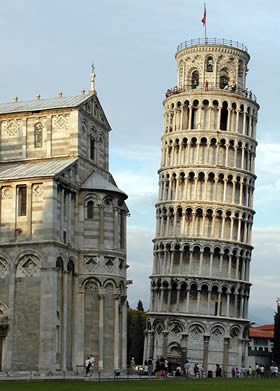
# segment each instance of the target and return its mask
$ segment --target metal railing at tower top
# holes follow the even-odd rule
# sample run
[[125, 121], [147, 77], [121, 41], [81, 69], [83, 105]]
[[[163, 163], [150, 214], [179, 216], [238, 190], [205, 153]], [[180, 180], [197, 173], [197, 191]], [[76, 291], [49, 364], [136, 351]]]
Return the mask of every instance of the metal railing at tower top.
[[237, 94], [241, 96], [249, 99], [255, 102], [257, 102], [257, 97], [253, 94], [251, 90], [235, 87], [236, 88], [229, 87], [226, 89], [219, 88], [217, 87], [213, 87], [209, 85], [208, 87], [204, 86], [205, 87], [196, 86], [196, 88], [187, 85], [183, 87], [178, 87], [176, 86], [167, 90], [165, 95], [166, 97], [167, 98], [173, 95], [174, 95], [187, 92], [195, 93], [208, 92], [220, 92], [228, 94]]
[[248, 50], [246, 46], [239, 42], [225, 39], [221, 38], [199, 38], [195, 39], [192, 39], [181, 43], [177, 48], [177, 52], [185, 48], [201, 45], [218, 45], [227, 46], [239, 49], [248, 53]]

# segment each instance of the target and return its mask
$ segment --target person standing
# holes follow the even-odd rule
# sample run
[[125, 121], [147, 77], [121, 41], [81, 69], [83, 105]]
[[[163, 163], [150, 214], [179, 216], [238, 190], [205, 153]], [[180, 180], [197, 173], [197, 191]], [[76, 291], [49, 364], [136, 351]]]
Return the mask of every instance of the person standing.
[[232, 374], [232, 378], [235, 378], [236, 372], [235, 368], [233, 366], [231, 372]]
[[91, 377], [94, 373], [94, 369], [95, 359], [93, 355], [91, 353], [89, 359], [90, 363], [90, 367], [89, 369], [90, 375]]
[[185, 378], [188, 378], [190, 375], [190, 371], [191, 365], [187, 359], [184, 364], [184, 370]]
[[151, 357], [148, 361], [148, 376], [152, 376], [153, 374], [153, 362]]
[[85, 362], [86, 370], [86, 375], [87, 377], [90, 372], [90, 359], [88, 356]]

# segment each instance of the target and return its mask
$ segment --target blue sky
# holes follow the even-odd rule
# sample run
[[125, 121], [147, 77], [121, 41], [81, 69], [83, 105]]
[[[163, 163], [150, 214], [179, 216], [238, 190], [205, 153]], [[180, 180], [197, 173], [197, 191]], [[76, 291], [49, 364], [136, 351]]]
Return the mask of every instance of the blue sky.
[[[177, 45], [187, 39], [203, 37], [204, 32], [202, 26], [203, 2], [195, 0], [119, 0], [87, 1], [62, 0], [56, 1], [29, 0], [19, 1], [10, 0], [1, 4], [1, 19], [0, 30], [1, 56], [0, 69], [1, 79], [0, 102], [9, 102], [16, 94], [20, 100], [33, 99], [38, 92], [42, 98], [56, 96], [60, 90], [66, 96], [79, 95], [82, 88], [89, 89], [90, 64], [94, 62], [96, 66], [96, 84], [97, 92], [112, 128], [110, 143], [111, 147], [110, 168], [119, 185], [129, 196], [128, 204], [131, 214], [128, 223], [128, 247], [129, 277], [135, 281], [129, 289], [129, 301], [133, 307], [141, 297], [147, 309], [149, 298], [149, 280], [152, 264], [152, 244], [155, 222], [154, 204], [157, 198], [157, 171], [159, 167], [162, 126], [162, 102], [166, 89], [176, 84], [176, 65], [174, 57]], [[207, 0], [207, 37], [225, 38], [242, 42], [248, 47], [251, 58], [246, 85], [257, 95], [260, 106], [257, 136], [259, 144], [256, 163], [258, 179], [256, 185], [254, 206], [256, 210], [253, 239], [255, 247], [251, 268], [251, 280], [254, 284], [251, 291], [250, 308], [251, 319], [264, 323], [272, 321], [276, 298], [280, 295], [279, 275], [280, 271], [280, 205], [280, 135], [278, 119], [278, 106], [280, 86], [279, 73], [279, 19], [280, 1], [253, 0], [226, 2]]]

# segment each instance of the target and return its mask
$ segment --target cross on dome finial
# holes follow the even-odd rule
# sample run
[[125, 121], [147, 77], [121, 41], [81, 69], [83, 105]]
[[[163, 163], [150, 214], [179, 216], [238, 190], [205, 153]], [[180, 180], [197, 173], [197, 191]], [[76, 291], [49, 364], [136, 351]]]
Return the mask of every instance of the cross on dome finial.
[[93, 62], [91, 65], [92, 72], [93, 74], [95, 70], [95, 66]]

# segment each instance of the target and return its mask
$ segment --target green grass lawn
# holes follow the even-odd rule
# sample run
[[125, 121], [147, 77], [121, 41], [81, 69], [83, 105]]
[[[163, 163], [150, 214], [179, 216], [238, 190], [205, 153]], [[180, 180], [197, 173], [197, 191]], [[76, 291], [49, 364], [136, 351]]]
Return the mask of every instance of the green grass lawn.
[[155, 381], [145, 380], [124, 381], [106, 382], [82, 382], [78, 381], [74, 382], [69, 381], [21, 382], [0, 382], [0, 391], [70, 391], [74, 390], [77, 391], [81, 390], [90, 391], [149, 391], [231, 391], [280, 391], [280, 378], [276, 379], [237, 379], [212, 379], [190, 380], [159, 380]]

